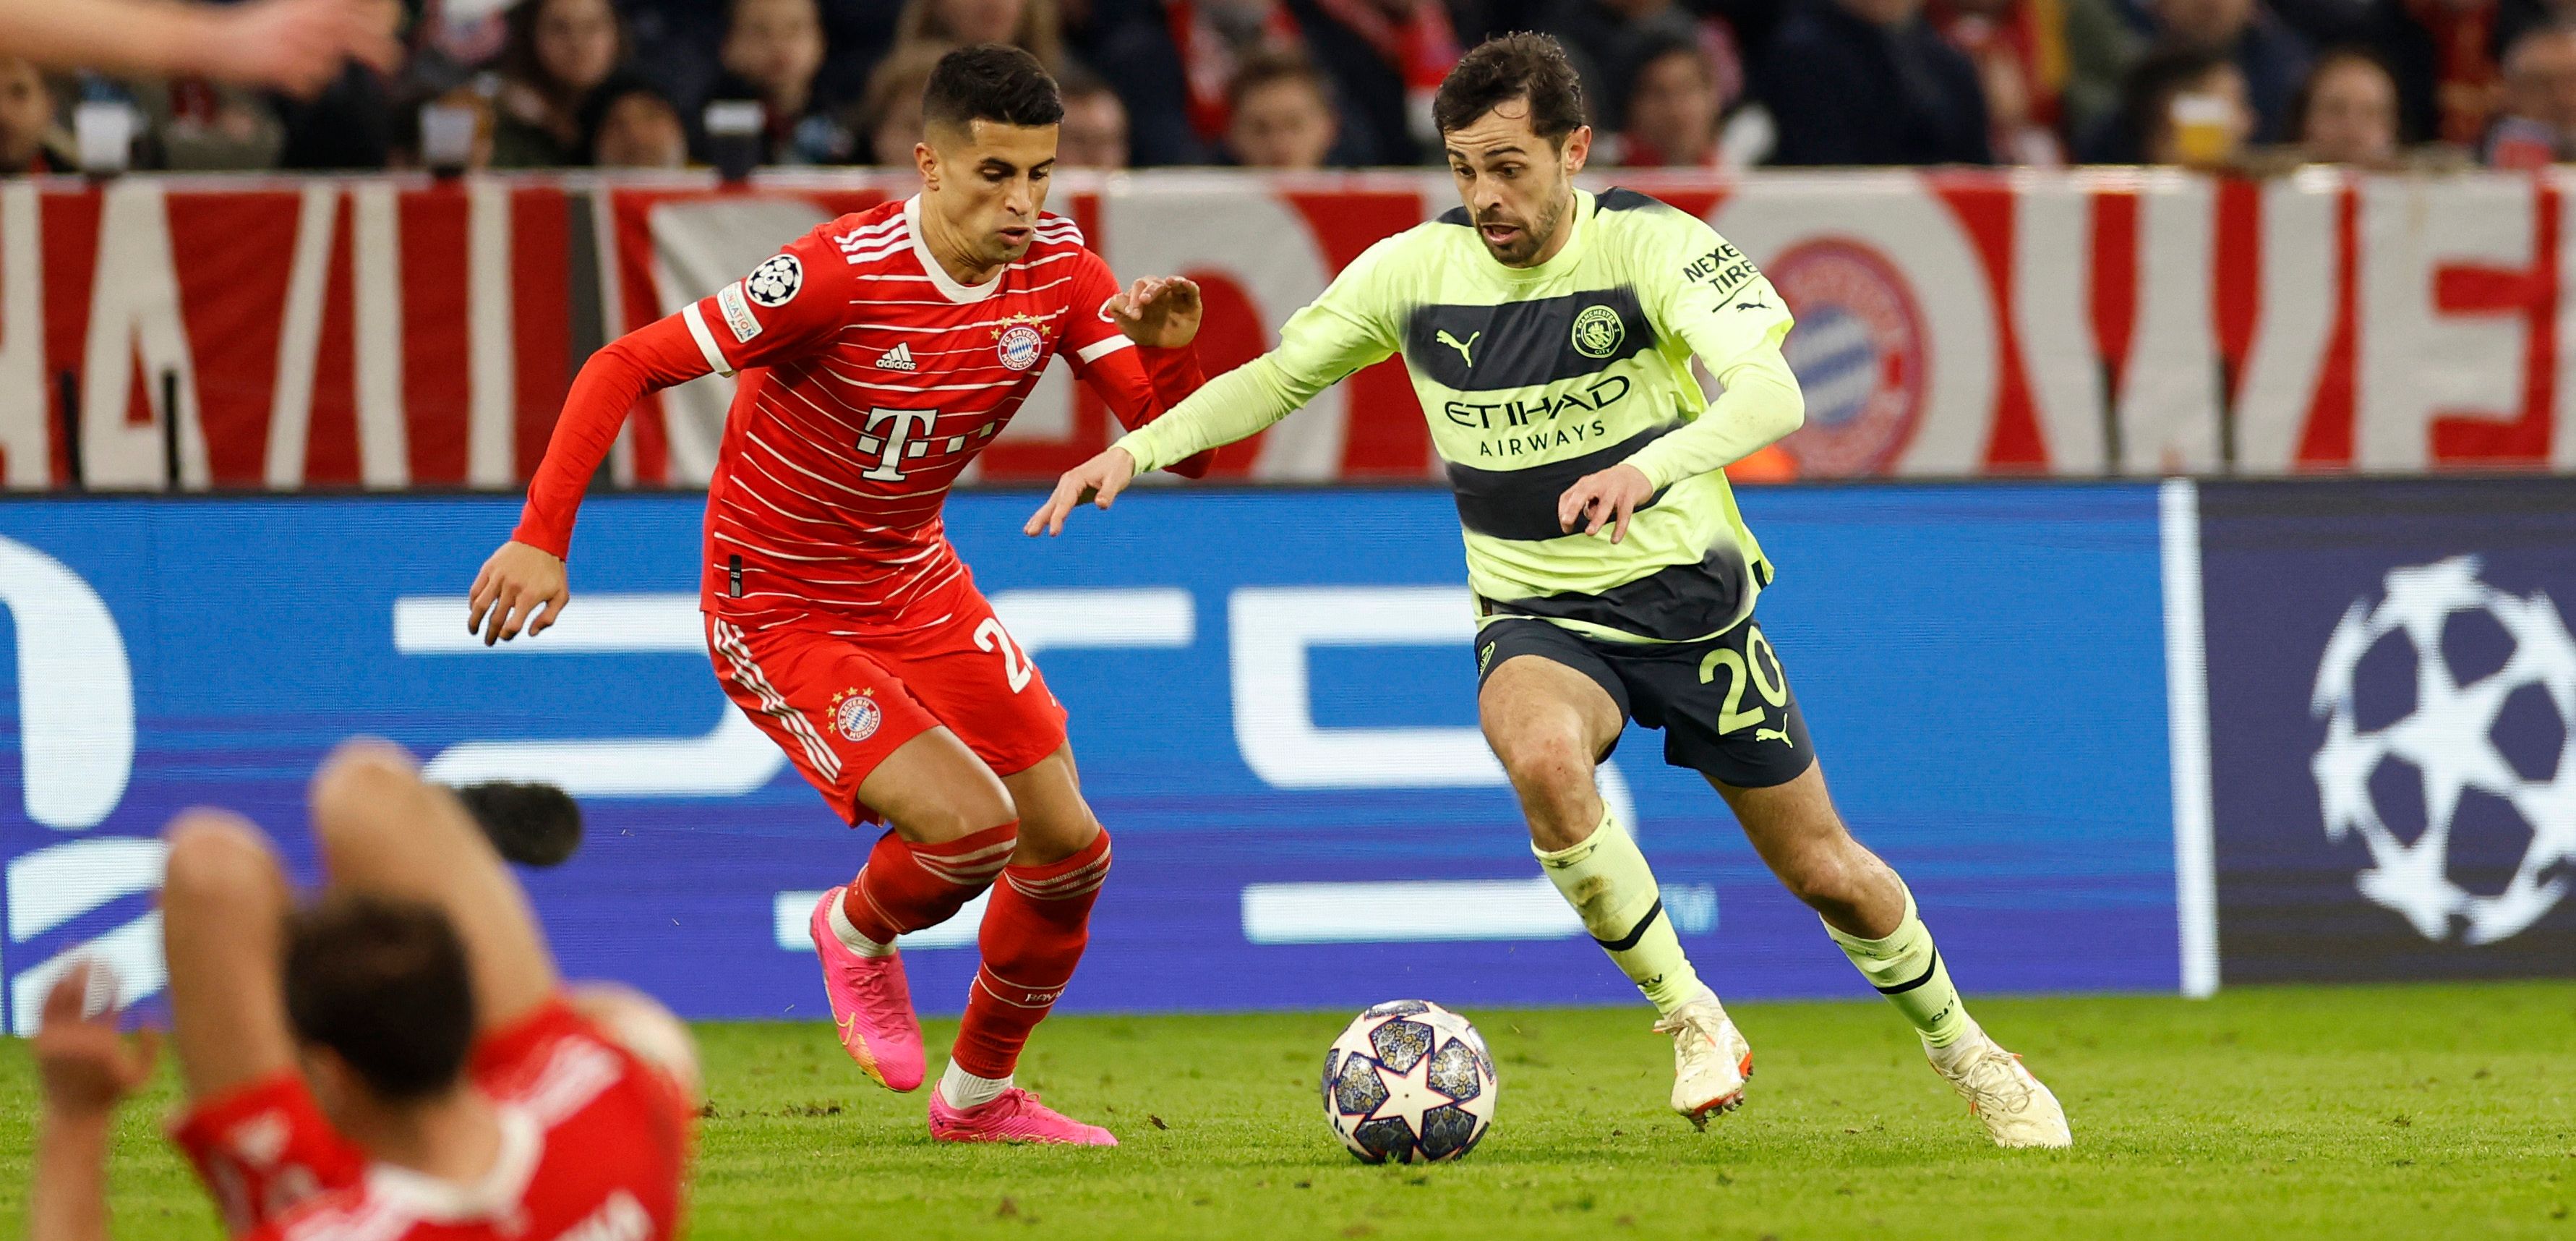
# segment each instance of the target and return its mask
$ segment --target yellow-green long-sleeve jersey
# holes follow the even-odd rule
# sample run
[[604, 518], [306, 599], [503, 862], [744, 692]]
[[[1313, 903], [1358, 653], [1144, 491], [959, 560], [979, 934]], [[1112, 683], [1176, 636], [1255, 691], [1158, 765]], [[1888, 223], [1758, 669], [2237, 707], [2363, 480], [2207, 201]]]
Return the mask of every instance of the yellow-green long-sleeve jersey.
[[[1597, 196], [1576, 190], [1570, 238], [1556, 256], [1532, 268], [1510, 268], [1491, 258], [1462, 208], [1376, 244], [1345, 269], [1324, 294], [1285, 323], [1277, 349], [1210, 382], [1163, 417], [1118, 441], [1144, 472], [1259, 432], [1360, 368], [1401, 352], [1453, 487], [1463, 527], [1469, 580], [1488, 616], [1531, 615], [1610, 641], [1688, 642], [1730, 629], [1749, 614], [1772, 569], [1742, 519], [1721, 469], [1798, 428], [1804, 403], [1779, 346], [1793, 323], [1776, 291], [1744, 255], [1698, 218], [1642, 194], [1613, 188]], [[1657, 489], [1620, 543], [1559, 529], [1557, 499], [1579, 478], [1626, 461]], [[1723, 386], [1711, 404], [1688, 368], [1695, 354]]]

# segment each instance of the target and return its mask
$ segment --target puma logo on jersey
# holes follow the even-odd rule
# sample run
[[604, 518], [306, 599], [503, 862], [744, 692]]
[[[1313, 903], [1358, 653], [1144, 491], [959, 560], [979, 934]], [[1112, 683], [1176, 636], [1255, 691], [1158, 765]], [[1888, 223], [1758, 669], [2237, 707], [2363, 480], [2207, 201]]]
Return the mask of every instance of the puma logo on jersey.
[[908, 342], [904, 342], [881, 354], [875, 365], [880, 369], [907, 372], [911, 372], [917, 369], [915, 361], [909, 349]]
[[1764, 310], [1772, 308], [1758, 293], [1753, 300], [1748, 302], [1736, 302], [1732, 308], [1739, 309]]
[[1472, 368], [1473, 363], [1470, 351], [1477, 340], [1481, 338], [1481, 331], [1473, 333], [1462, 343], [1448, 331], [1444, 329], [1436, 332], [1436, 342], [1457, 350], [1461, 355], [1465, 365]]
[[1769, 740], [1777, 740], [1794, 748], [1794, 743], [1784, 729], [1766, 728], [1757, 728], [1753, 739], [1758, 742]]

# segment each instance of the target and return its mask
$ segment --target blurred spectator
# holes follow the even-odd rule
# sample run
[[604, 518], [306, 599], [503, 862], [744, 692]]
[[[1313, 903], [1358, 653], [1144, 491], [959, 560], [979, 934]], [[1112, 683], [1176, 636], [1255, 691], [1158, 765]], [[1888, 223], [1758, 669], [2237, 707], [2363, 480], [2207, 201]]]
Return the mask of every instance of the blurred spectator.
[[2503, 112], [2482, 145], [2482, 162], [2500, 169], [2532, 169], [2576, 158], [2576, 27], [2554, 24], [2529, 31], [2514, 41], [2503, 59]]
[[1731, 123], [1726, 116], [1740, 94], [1741, 80], [1728, 81], [1706, 49], [1695, 39], [1667, 39], [1639, 65], [1624, 107], [1625, 129], [1620, 135], [1617, 162], [1626, 167], [1747, 167], [1767, 155], [1773, 136], [1767, 111], [1757, 103], [1736, 112]]
[[284, 128], [263, 96], [241, 88], [219, 85], [197, 76], [130, 84], [130, 98], [141, 115], [147, 166], [176, 171], [235, 171], [275, 168], [284, 143]]
[[419, 0], [417, 14], [412, 21], [406, 58], [394, 95], [403, 103], [427, 102], [499, 69], [510, 44], [512, 22], [508, 9], [485, 12], [475, 5], [464, 5], [473, 15], [461, 20], [451, 15], [455, 0]]
[[1121, 170], [1129, 167], [1128, 116], [1122, 101], [1106, 82], [1077, 66], [1070, 66], [1058, 75], [1065, 111], [1060, 133], [1058, 153], [1062, 166], [1098, 170]]
[[61, 129], [59, 99], [36, 66], [18, 57], [0, 57], [0, 176], [67, 171], [77, 166], [70, 153], [69, 136]]
[[623, 58], [624, 40], [617, 15], [606, 0], [525, 0], [509, 13], [509, 41], [504, 56], [504, 78], [495, 102], [493, 166], [504, 168], [553, 167], [587, 162], [581, 110], [590, 93], [608, 80]]
[[1309, 56], [1321, 71], [1339, 105], [1341, 162], [1349, 164], [1389, 166], [1419, 164], [1440, 150], [1439, 138], [1431, 121], [1431, 98], [1461, 53], [1443, 0], [1285, 0], [1284, 6]]
[[2112, 126], [2119, 112], [2124, 75], [2144, 51], [2143, 32], [2123, 16], [2122, 0], [2062, 0], [2061, 37], [2066, 60], [2060, 91], [2059, 135], [2070, 145], [2080, 147]]
[[2399, 145], [2397, 91], [2392, 77], [2378, 60], [2365, 52], [2346, 48], [2329, 51], [2317, 60], [2298, 95], [2295, 112], [2300, 155], [2306, 162], [2350, 165], [2365, 168], [2387, 168], [2396, 165]]
[[896, 29], [897, 47], [931, 44], [958, 46], [982, 43], [1010, 43], [1030, 52], [1052, 71], [1062, 63], [1062, 42], [1056, 0], [905, 0]]
[[869, 161], [880, 167], [908, 169], [916, 167], [914, 148], [923, 141], [924, 126], [922, 100], [934, 68], [946, 48], [936, 45], [901, 46], [878, 66], [857, 109], [853, 128], [863, 141]]
[[1231, 120], [1226, 144], [1234, 162], [1243, 167], [1286, 170], [1310, 170], [1324, 167], [1337, 140], [1340, 121], [1333, 106], [1330, 84], [1310, 62], [1291, 54], [1275, 53], [1249, 59], [1235, 77], [1229, 100]]
[[677, 107], [658, 85], [637, 74], [619, 74], [593, 91], [582, 107], [583, 150], [588, 163], [601, 168], [676, 169], [687, 166], [687, 131]]
[[[1552, 0], [1539, 15], [1539, 29], [1562, 42], [1581, 79], [1584, 96], [1593, 125], [1601, 133], [1618, 133], [1626, 128], [1625, 107], [1649, 61], [1677, 41], [1692, 41], [1699, 33], [1700, 21], [1673, 0]], [[1727, 66], [1739, 74], [1741, 66]]]
[[817, 0], [734, 0], [720, 58], [725, 71], [709, 98], [757, 101], [763, 106], [768, 130], [766, 163], [785, 165], [831, 164], [848, 159], [852, 144], [849, 132], [814, 90], [826, 49]]
[[1976, 68], [1922, 19], [1919, 0], [1793, 0], [1758, 68], [1757, 93], [1768, 102], [1779, 133], [1773, 163], [1787, 165], [1871, 165], [1982, 164], [1991, 162], [1986, 111]]
[[1935, 0], [1926, 6], [1926, 19], [1975, 64], [1986, 102], [1992, 147], [1999, 161], [2022, 165], [2057, 166], [2066, 162], [2061, 132], [2061, 94], [2068, 78], [2064, 7], [2049, 0]]
[[2255, 129], [2256, 118], [2248, 99], [2245, 79], [2236, 62], [2223, 51], [2209, 48], [2165, 47], [2149, 54], [2132, 69], [2126, 84], [2117, 133], [2097, 162], [2175, 165], [2211, 170], [2222, 169], [2238, 160]]
[[2410, 140], [2449, 142], [2466, 148], [2479, 144], [2500, 104], [2503, 87], [2499, 54], [2516, 33], [2545, 21], [2542, 0], [2522, 0], [2509, 6], [2496, 0], [2376, 0], [2371, 40], [2397, 82], [2402, 132]]
[[396, 134], [412, 127], [411, 110], [398, 110], [387, 79], [370, 70], [354, 64], [311, 99], [280, 99], [275, 101], [286, 136], [278, 161], [280, 168], [311, 171], [378, 170], [391, 165]]
[[1228, 89], [1244, 59], [1266, 50], [1298, 46], [1297, 25], [1277, 0], [1152, 0], [1150, 11], [1099, 32], [1090, 48], [1090, 61], [1116, 87], [1130, 117], [1129, 141], [1134, 162], [1147, 166], [1213, 162], [1221, 150], [1229, 123]]
[[2173, 48], [2217, 52], [2229, 57], [2238, 69], [2246, 97], [2258, 120], [2255, 136], [2258, 141], [2286, 141], [2291, 135], [2293, 98], [2308, 69], [2305, 41], [2254, 0], [2150, 0], [2159, 45]]

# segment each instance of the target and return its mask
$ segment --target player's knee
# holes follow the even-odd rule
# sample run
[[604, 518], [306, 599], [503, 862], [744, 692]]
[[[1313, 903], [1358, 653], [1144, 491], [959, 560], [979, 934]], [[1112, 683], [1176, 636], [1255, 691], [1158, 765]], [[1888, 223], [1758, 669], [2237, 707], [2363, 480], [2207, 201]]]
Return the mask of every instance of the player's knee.
[[1779, 869], [1778, 874], [1785, 887], [1803, 903], [1820, 910], [1844, 908], [1856, 903], [1858, 872], [1835, 850], [1810, 848], [1791, 855]]
[[938, 843], [958, 839], [1017, 822], [1019, 814], [1011, 795], [998, 781], [991, 781], [988, 787], [972, 784], [962, 785], [935, 799], [925, 799], [889, 816], [902, 837], [917, 843]]
[[266, 840], [249, 822], [226, 812], [198, 808], [181, 814], [164, 833], [168, 848], [163, 893], [165, 906], [226, 905], [250, 895], [271, 892], [279, 882], [277, 864]]
[[1512, 783], [1526, 799], [1554, 805], [1570, 803], [1588, 804], [1592, 795], [1594, 764], [1592, 755], [1572, 731], [1530, 730], [1496, 740], [1497, 755]]

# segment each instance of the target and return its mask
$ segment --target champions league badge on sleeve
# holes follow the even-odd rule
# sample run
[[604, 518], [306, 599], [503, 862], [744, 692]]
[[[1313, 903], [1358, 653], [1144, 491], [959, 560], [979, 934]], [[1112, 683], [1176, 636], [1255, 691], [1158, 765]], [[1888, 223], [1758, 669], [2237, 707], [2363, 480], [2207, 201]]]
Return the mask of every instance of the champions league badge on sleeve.
[[1035, 315], [1017, 314], [1004, 319], [995, 329], [996, 351], [1001, 364], [1014, 371], [1025, 371], [1036, 365], [1045, 355], [1046, 327]]
[[835, 733], [850, 743], [863, 742], [874, 735], [881, 726], [883, 715], [881, 707], [872, 696], [872, 691], [858, 690], [845, 690], [835, 695], [830, 714], [830, 725]]
[[1864, 243], [1834, 238], [1795, 245], [1766, 266], [1767, 274], [1798, 322], [1782, 348], [1806, 395], [1807, 424], [1780, 445], [1798, 461], [1802, 477], [1845, 477], [1888, 473], [1917, 430], [1927, 401], [1930, 348], [1924, 318], [1902, 271]]

